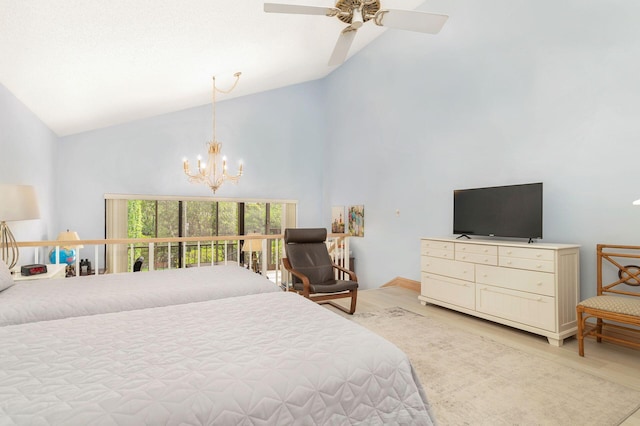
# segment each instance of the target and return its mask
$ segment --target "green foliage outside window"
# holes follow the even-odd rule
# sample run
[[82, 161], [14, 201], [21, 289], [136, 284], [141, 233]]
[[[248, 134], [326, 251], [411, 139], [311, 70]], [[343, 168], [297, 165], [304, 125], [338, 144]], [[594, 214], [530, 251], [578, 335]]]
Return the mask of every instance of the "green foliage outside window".
[[[193, 237], [206, 236], [240, 235], [249, 233], [272, 234], [281, 232], [282, 204], [194, 201], [181, 201], [128, 200], [128, 238], [176, 237], [185, 236]], [[226, 245], [226, 260], [237, 261], [237, 242], [228, 242], [220, 241], [213, 244], [202, 242], [199, 249], [197, 243], [188, 243], [181, 246], [185, 251], [185, 262], [187, 266], [198, 264], [198, 254], [200, 254], [200, 264], [208, 264], [224, 262]], [[168, 244], [155, 244], [155, 270], [168, 268], [169, 255]], [[134, 260], [141, 256], [145, 258], [143, 270], [148, 269], [149, 253], [147, 244], [137, 244], [134, 248]], [[171, 269], [180, 267], [182, 261], [178, 244], [171, 244]], [[242, 205], [244, 213], [244, 229], [240, 229], [239, 213]], [[273, 253], [269, 258], [276, 258], [277, 253]]]

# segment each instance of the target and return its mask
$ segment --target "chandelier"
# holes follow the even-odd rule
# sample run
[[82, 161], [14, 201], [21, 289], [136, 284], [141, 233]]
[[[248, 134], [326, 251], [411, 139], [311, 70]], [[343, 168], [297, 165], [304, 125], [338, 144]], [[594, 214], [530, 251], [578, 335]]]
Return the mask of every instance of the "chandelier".
[[213, 122], [213, 138], [208, 144], [208, 154], [206, 163], [202, 162], [202, 158], [198, 155], [197, 160], [197, 171], [191, 173], [187, 158], [183, 159], [183, 167], [189, 181], [193, 183], [202, 183], [208, 185], [214, 194], [225, 181], [230, 181], [236, 183], [242, 175], [243, 171], [243, 166], [240, 162], [238, 173], [234, 176], [228, 175], [227, 170], [226, 157], [222, 156], [220, 168], [221, 143], [216, 140], [216, 92], [227, 94], [231, 92], [236, 86], [242, 73], [238, 72], [233, 75], [237, 78], [230, 89], [225, 91], [221, 90], [216, 87], [215, 76], [213, 76], [213, 89], [212, 100]]

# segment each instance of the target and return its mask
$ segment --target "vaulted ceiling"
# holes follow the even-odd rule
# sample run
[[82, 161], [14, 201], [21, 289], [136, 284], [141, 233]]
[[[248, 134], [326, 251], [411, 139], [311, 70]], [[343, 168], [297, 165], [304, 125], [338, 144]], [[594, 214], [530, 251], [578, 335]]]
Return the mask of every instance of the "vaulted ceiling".
[[[72, 134], [205, 104], [211, 102], [212, 75], [216, 76], [217, 86], [223, 89], [232, 85], [235, 71], [242, 71], [240, 83], [230, 96], [240, 96], [321, 78], [335, 69], [326, 65], [340, 32], [346, 25], [335, 18], [319, 16], [268, 14], [263, 11], [263, 0], [194, 0], [190, 1], [162, 0], [0, 0], [0, 82], [59, 136]], [[383, 28], [368, 23], [360, 29], [350, 52], [350, 57], [383, 33]], [[279, 2], [332, 7], [332, 0], [274, 0]], [[392, 0], [394, 9], [415, 9], [422, 0]]]

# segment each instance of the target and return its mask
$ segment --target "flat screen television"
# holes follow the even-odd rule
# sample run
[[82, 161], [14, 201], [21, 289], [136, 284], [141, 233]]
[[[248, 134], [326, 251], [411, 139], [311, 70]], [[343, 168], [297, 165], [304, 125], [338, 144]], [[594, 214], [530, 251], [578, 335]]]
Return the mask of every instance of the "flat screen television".
[[536, 239], [542, 239], [543, 193], [543, 183], [526, 184], [468, 189], [454, 190], [454, 209], [453, 234], [508, 237]]

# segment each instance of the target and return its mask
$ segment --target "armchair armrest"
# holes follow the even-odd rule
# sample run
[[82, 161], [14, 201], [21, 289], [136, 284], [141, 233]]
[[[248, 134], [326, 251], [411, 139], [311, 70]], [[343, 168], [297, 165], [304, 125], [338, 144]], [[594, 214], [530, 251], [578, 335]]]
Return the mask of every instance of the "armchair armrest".
[[355, 272], [349, 270], [335, 263], [332, 263], [332, 266], [336, 269], [348, 274], [350, 278], [348, 278], [352, 281], [357, 282], [357, 277], [355, 273]]
[[303, 294], [305, 297], [309, 297], [310, 291], [310, 282], [308, 277], [300, 272], [292, 268], [291, 264], [288, 258], [282, 258], [282, 263], [285, 269], [293, 275], [301, 280], [303, 284]]

